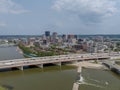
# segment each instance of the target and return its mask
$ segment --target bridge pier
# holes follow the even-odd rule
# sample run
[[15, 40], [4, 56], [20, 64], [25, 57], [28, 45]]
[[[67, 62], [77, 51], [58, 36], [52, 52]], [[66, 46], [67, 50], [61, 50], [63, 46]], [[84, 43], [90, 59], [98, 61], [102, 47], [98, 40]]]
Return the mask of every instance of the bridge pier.
[[61, 62], [56, 62], [58, 63], [52, 63], [59, 66], [61, 66]]
[[20, 69], [19, 70], [23, 71], [23, 66], [20, 66], [16, 68]]
[[79, 62], [77, 61], [72, 61], [73, 64], [77, 64]]
[[38, 66], [36, 67], [43, 68], [43, 64], [40, 64], [35, 66]]
[[109, 67], [110, 71], [112, 68], [110, 65]]

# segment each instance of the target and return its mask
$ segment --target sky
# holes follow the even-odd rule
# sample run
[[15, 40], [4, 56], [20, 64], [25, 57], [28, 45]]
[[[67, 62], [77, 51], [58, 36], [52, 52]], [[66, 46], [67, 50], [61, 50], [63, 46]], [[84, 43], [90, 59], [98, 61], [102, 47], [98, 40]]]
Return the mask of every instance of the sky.
[[44, 34], [45, 31], [57, 32], [60, 34], [81, 34], [79, 35], [86, 34], [120, 34], [120, 0], [0, 0], [0, 35], [39, 35]]

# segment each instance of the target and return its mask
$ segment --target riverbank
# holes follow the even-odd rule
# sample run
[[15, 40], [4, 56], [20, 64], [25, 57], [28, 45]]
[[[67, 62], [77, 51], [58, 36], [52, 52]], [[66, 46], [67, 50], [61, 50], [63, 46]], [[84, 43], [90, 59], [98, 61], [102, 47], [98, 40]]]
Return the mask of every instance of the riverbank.
[[24, 54], [23, 51], [18, 47], [20, 46], [17, 46], [16, 51], [17, 51], [21, 54], [23, 55]]
[[81, 73], [81, 68], [85, 68], [98, 69], [107, 69], [101, 64], [97, 64], [89, 62], [83, 61], [82, 62], [78, 62], [70, 65], [75, 66], [78, 68], [77, 71], [79, 73]]

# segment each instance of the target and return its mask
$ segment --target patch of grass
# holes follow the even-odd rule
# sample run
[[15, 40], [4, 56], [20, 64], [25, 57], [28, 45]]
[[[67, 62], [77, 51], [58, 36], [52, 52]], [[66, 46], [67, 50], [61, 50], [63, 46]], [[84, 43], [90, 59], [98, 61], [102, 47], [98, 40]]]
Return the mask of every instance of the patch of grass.
[[0, 86], [0, 90], [7, 90], [5, 88], [1, 87]]

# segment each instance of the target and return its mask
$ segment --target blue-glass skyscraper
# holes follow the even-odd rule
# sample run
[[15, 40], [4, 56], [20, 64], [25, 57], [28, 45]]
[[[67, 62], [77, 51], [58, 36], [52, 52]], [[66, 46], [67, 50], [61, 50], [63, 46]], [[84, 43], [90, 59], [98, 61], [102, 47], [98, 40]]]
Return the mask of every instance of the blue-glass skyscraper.
[[50, 36], [50, 31], [45, 31], [45, 36], [48, 37]]

